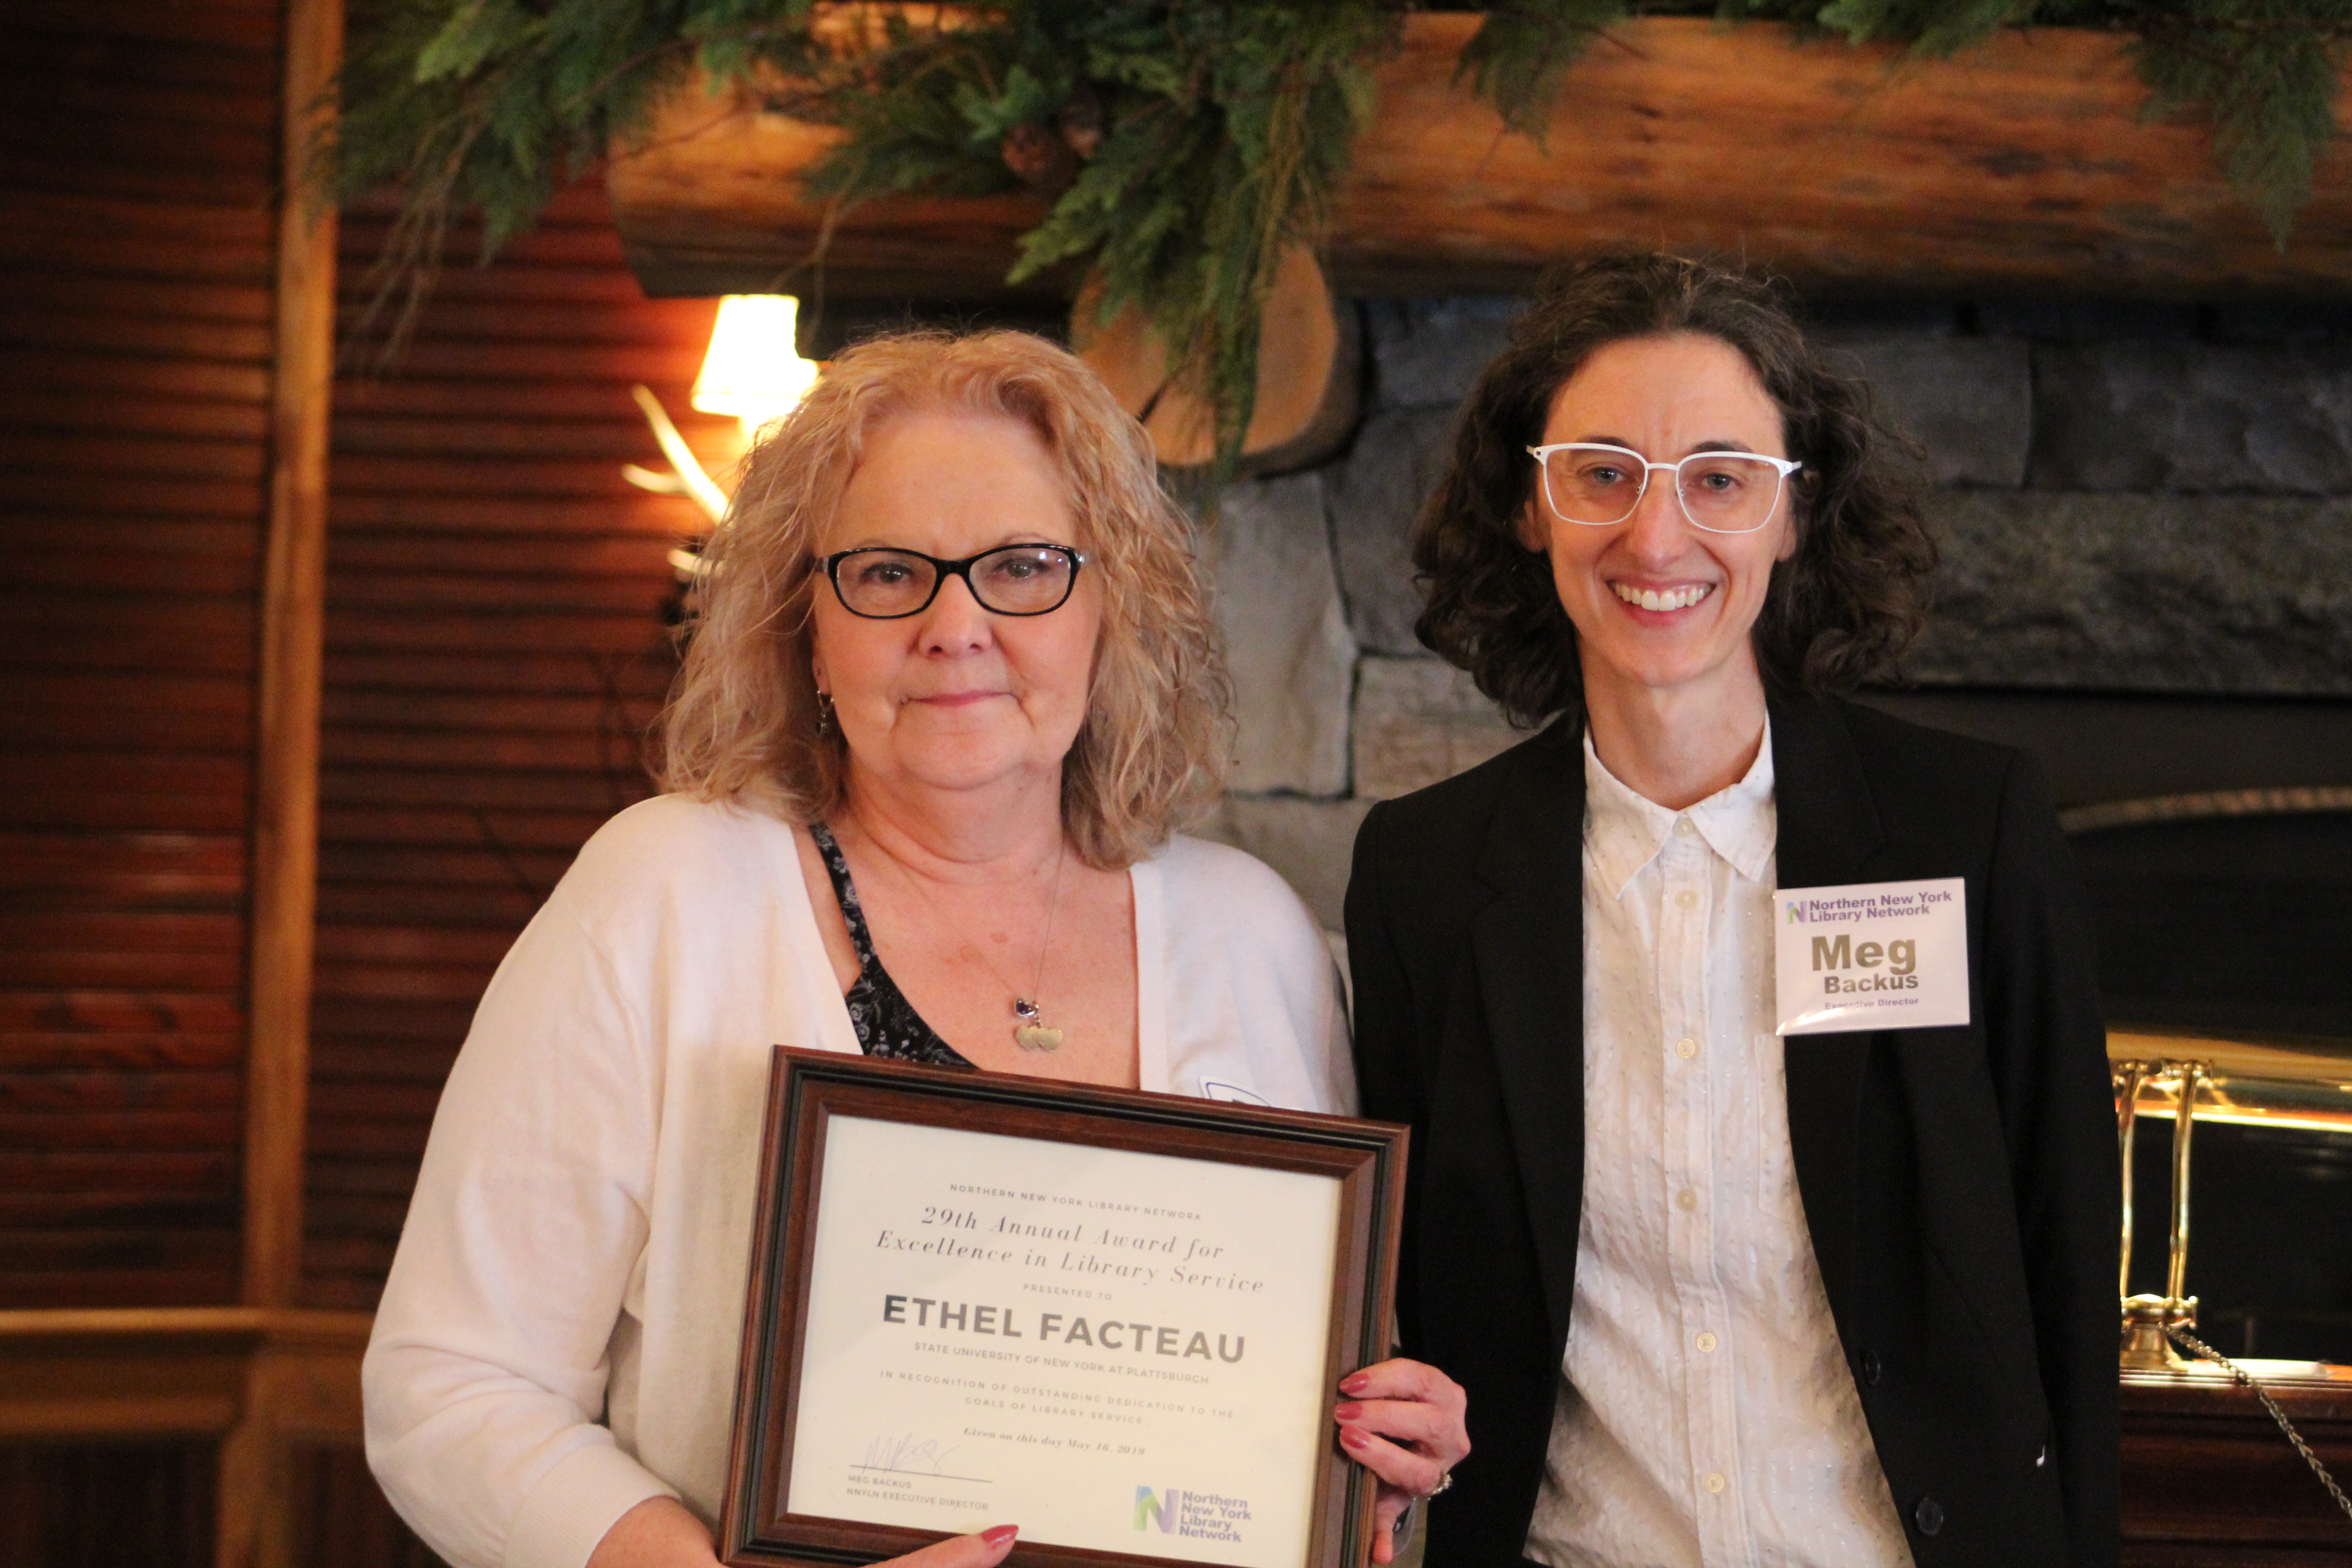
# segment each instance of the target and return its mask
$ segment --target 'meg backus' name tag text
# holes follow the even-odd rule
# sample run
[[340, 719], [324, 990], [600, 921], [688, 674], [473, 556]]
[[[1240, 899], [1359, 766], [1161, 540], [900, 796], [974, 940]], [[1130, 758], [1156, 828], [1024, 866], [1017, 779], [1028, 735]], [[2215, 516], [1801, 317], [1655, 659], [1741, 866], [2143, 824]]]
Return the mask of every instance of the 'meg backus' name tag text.
[[1779, 1026], [1782, 1035], [1964, 1025], [1969, 1020], [1964, 880], [1953, 879], [1780, 889], [1774, 895]]

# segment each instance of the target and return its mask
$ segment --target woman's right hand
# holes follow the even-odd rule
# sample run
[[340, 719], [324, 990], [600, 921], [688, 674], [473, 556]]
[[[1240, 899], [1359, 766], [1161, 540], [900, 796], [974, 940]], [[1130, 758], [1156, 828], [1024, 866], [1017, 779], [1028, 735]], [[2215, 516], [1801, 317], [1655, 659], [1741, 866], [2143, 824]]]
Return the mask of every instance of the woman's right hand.
[[[656, 1496], [635, 1506], [614, 1523], [593, 1552], [585, 1568], [719, 1568], [710, 1533], [697, 1517], [673, 1498]], [[1018, 1526], [1003, 1525], [971, 1534], [953, 1537], [879, 1564], [875, 1568], [994, 1568], [1009, 1552], [1017, 1536]]]

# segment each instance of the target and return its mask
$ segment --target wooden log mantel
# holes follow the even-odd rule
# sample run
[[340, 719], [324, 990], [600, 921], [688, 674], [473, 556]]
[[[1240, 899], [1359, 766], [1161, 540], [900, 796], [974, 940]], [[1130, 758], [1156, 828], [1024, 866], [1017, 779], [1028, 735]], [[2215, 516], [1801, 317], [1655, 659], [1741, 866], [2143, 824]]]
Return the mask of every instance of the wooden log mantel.
[[[1378, 106], [1335, 205], [1328, 260], [1336, 287], [1358, 294], [1523, 289], [1546, 266], [1612, 245], [1698, 248], [1771, 265], [1805, 285], [1856, 291], [2093, 291], [2162, 297], [2340, 293], [2352, 284], [2352, 155], [2331, 156], [2284, 253], [2222, 179], [2201, 124], [2140, 122], [2145, 96], [2119, 36], [2065, 28], [2009, 33], [1940, 62], [1754, 23], [1728, 28], [1701, 18], [1643, 19], [1610, 30], [1571, 71], [1544, 146], [1502, 132], [1496, 115], [1452, 79], [1475, 15], [1420, 14], [1408, 17], [1402, 49], [1380, 68]], [[751, 94], [713, 97], [691, 88], [665, 107], [642, 149], [614, 151], [606, 180], [631, 266], [651, 294], [815, 289], [808, 264], [826, 212], [801, 194], [801, 180], [835, 133], [762, 111]], [[848, 214], [833, 235], [821, 281], [829, 295], [1001, 301], [1067, 300], [1068, 279], [1008, 288], [1016, 237], [1043, 215], [1033, 197], [881, 201]]]

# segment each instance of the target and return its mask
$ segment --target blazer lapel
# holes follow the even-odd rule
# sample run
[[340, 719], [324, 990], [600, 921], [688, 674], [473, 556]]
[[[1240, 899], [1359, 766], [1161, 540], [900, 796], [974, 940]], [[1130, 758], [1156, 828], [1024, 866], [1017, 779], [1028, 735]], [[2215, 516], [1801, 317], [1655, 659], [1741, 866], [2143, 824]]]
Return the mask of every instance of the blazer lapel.
[[[1777, 819], [1776, 879], [1781, 889], [1845, 885], [1864, 880], [1868, 860], [1884, 838], [1883, 827], [1850, 734], [1835, 708], [1824, 698], [1803, 696], [1770, 703]], [[1785, 1043], [1786, 1086], [1792, 1154], [1808, 1226], [1832, 1312], [1843, 1323], [1853, 1274], [1859, 1174], [1856, 1161], [1860, 1090], [1874, 1033], [1859, 1031], [1789, 1037]]]
[[1503, 792], [1475, 868], [1479, 879], [1502, 896], [1474, 918], [1471, 938], [1479, 994], [1532, 1230], [1553, 1342], [1564, 1342], [1570, 1318], [1580, 1223], [1583, 1149], [1581, 854], [1585, 794], [1580, 727], [1565, 720], [1515, 752], [1515, 773]]

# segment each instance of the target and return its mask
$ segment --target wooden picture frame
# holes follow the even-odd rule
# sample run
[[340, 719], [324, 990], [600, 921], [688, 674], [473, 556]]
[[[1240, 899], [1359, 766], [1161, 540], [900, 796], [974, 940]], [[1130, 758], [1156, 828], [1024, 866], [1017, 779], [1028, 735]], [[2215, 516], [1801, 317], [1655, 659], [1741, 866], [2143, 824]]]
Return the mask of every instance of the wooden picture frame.
[[[1334, 1404], [1340, 1377], [1390, 1355], [1408, 1132], [1402, 1126], [1225, 1102], [777, 1047], [771, 1084], [719, 1553], [731, 1568], [787, 1563], [860, 1564], [898, 1556], [953, 1532], [793, 1512], [789, 1495], [800, 1414], [829, 1129], [841, 1117], [1325, 1176], [1338, 1183], [1338, 1217], [1320, 1382]], [[1345, 1456], [1327, 1421], [1318, 1456], [1305, 1457], [1314, 1479], [1300, 1568], [1357, 1568], [1369, 1560], [1377, 1479]], [[1198, 1546], [1183, 1558], [1024, 1539], [1006, 1560], [1011, 1568], [1108, 1568], [1220, 1561]]]

